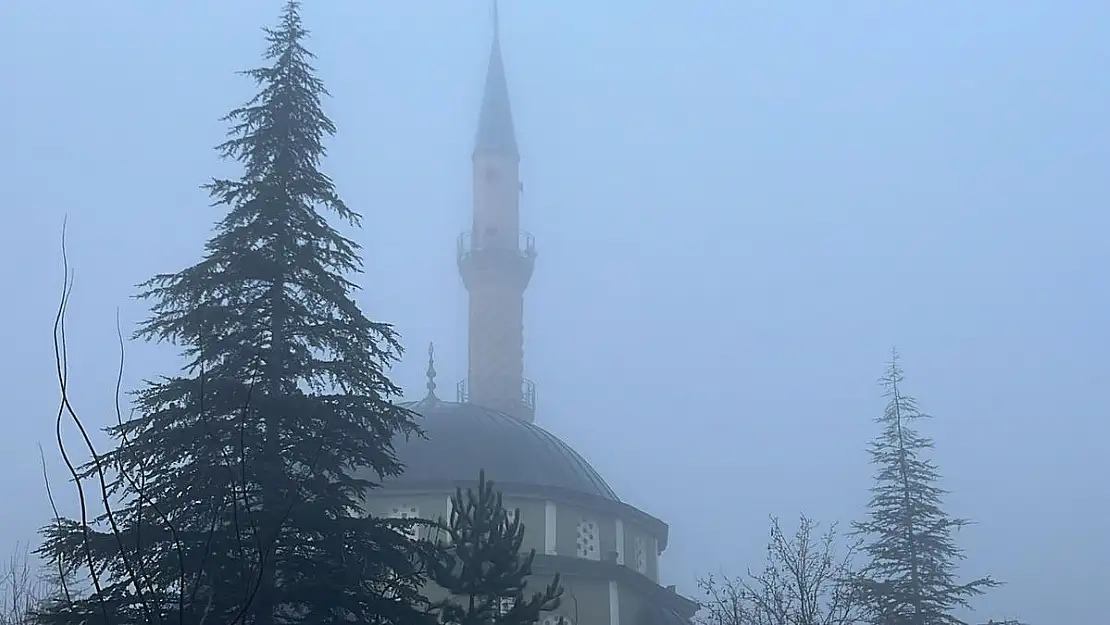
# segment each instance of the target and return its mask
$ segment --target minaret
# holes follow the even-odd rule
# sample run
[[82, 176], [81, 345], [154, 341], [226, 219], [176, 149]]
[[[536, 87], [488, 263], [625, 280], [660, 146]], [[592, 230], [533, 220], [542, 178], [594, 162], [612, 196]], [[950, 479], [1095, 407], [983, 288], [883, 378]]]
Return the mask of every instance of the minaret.
[[493, 6], [494, 30], [473, 155], [473, 216], [471, 230], [460, 235], [458, 246], [458, 268], [469, 295], [469, 326], [468, 379], [460, 384], [460, 400], [499, 410], [528, 422], [534, 421], [535, 403], [534, 385], [524, 377], [523, 340], [523, 295], [532, 275], [536, 253], [532, 237], [520, 230], [519, 199], [522, 187], [519, 174], [519, 159], [500, 44], [496, 0]]

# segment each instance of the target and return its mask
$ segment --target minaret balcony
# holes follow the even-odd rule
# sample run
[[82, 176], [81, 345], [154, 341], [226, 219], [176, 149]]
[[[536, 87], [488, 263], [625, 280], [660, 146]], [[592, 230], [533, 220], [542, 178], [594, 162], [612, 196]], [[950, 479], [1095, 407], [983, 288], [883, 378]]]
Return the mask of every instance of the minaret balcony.
[[479, 254], [496, 254], [514, 256], [529, 261], [534, 260], [537, 255], [534, 236], [525, 231], [519, 231], [515, 242], [511, 237], [502, 236], [495, 228], [488, 228], [483, 234], [475, 231], [467, 231], [460, 234], [457, 241], [457, 254], [460, 262], [467, 258]]
[[532, 380], [525, 378], [521, 378], [518, 397], [483, 397], [473, 396], [467, 378], [457, 383], [457, 402], [462, 403], [468, 403], [475, 402], [481, 404], [490, 403], [489, 408], [503, 408], [500, 404], [508, 403], [521, 405], [529, 412], [534, 413], [536, 405], [536, 385]]
[[481, 283], [504, 286], [512, 285], [523, 290], [530, 281], [534, 267], [534, 262], [537, 255], [534, 236], [521, 230], [516, 237], [503, 235], [494, 228], [489, 228], [482, 232], [468, 231], [460, 234], [457, 241], [457, 262], [464, 281], [468, 289]]

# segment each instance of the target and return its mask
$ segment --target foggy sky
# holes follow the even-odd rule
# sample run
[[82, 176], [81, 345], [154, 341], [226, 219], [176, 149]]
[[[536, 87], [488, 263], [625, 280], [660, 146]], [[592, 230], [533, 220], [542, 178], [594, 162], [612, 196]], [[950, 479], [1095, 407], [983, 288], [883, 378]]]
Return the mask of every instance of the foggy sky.
[[[526, 299], [526, 374], [538, 383], [538, 422], [582, 452], [625, 500], [672, 524], [662, 575], [694, 599], [696, 575], [761, 565], [769, 513], [846, 523], [862, 515], [871, 473], [865, 449], [883, 402], [875, 383], [894, 344], [902, 352], [908, 390], [929, 414], [950, 512], [979, 522], [956, 536], [967, 552], [964, 575], [991, 574], [1009, 583], [977, 602], [979, 617], [1018, 617], [1035, 625], [1101, 623], [1110, 568], [1107, 362], [1110, 206], [1110, 4], [1092, 0], [939, 2], [508, 1], [501, 8], [504, 52], [522, 157], [524, 227], [535, 235], [540, 257]], [[212, 150], [226, 130], [219, 118], [252, 94], [252, 85], [234, 72], [259, 64], [263, 26], [276, 22], [280, 1], [95, 2], [0, 0], [0, 184], [4, 412], [0, 451], [0, 551], [29, 538], [50, 514], [42, 488], [36, 443], [43, 443], [65, 512], [75, 511], [51, 438], [57, 399], [50, 329], [62, 279], [59, 249], [64, 216], [76, 281], [69, 319], [71, 394], [90, 426], [113, 421], [117, 308], [126, 334], [147, 309], [130, 298], [139, 280], [194, 263], [219, 212], [197, 186], [212, 176], [236, 174]], [[309, 2], [303, 11], [320, 72], [334, 97], [325, 106], [340, 128], [325, 166], [349, 205], [366, 215], [364, 291], [357, 298], [370, 317], [396, 323], [410, 354], [394, 375], [416, 397], [422, 392], [425, 346], [435, 340], [441, 383], [465, 377], [466, 296], [454, 266], [454, 236], [470, 222], [470, 155], [490, 34], [486, 1]], [[123, 388], [178, 367], [175, 348], [130, 343]]]

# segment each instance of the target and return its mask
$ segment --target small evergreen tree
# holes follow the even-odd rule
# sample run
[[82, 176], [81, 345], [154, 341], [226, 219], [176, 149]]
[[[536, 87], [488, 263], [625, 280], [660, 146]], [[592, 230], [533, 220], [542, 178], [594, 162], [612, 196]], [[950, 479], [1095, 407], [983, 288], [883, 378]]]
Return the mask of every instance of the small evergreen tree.
[[968, 524], [968, 520], [949, 517], [942, 507], [943, 489], [938, 486], [939, 471], [926, 455], [933, 447], [933, 441], [913, 429], [913, 422], [929, 417], [918, 409], [916, 401], [902, 391], [903, 373], [895, 350], [886, 374], [880, 380], [888, 402], [883, 414], [877, 420], [884, 428], [870, 446], [871, 461], [877, 467], [867, 520], [853, 524], [855, 532], [864, 539], [863, 549], [870, 559], [857, 585], [877, 625], [964, 625], [952, 612], [958, 608], [970, 608], [969, 601], [998, 583], [986, 576], [963, 584], [957, 581], [956, 568], [964, 553], [952, 539], [952, 532]]
[[345, 277], [362, 269], [357, 245], [326, 223], [323, 209], [356, 226], [361, 218], [340, 199], [330, 178], [317, 169], [325, 153], [322, 141], [336, 130], [320, 106], [326, 90], [312, 68], [297, 0], [287, 0], [278, 28], [266, 29], [268, 66], [244, 72], [260, 87], [257, 96], [227, 116], [232, 130], [219, 152], [243, 165], [241, 178], [206, 184], [215, 204], [228, 208], [199, 264], [148, 281], [139, 297], [153, 300], [152, 317], [139, 328], [136, 337], [179, 344], [188, 360], [181, 375], [150, 382], [136, 394], [136, 417], [109, 429], [117, 448], [85, 469], [84, 476], [117, 466], [121, 477], [108, 487], [120, 503], [110, 518], [111, 532], [61, 520], [48, 528], [43, 554], [87, 563], [94, 577], [102, 578], [90, 594], [38, 619], [43, 623], [190, 623], [272, 625], [276, 623], [418, 623], [427, 618], [416, 544], [392, 530], [390, 522], [363, 514], [363, 497], [376, 479], [401, 473], [391, 444], [395, 435], [416, 431], [412, 414], [391, 401], [400, 394], [385, 372], [401, 352], [393, 327], [367, 319], [351, 297], [356, 286]]
[[450, 518], [444, 525], [448, 539], [441, 543], [442, 553], [429, 567], [429, 578], [449, 593], [450, 597], [435, 604], [431, 612], [438, 614], [441, 622], [456, 625], [531, 625], [540, 620], [542, 614], [558, 608], [562, 592], [558, 574], [548, 586], [525, 600], [525, 588], [530, 576], [535, 550], [521, 554], [524, 530], [517, 511], [511, 516], [503, 505], [502, 496], [481, 471], [477, 491], [458, 489], [453, 497]]

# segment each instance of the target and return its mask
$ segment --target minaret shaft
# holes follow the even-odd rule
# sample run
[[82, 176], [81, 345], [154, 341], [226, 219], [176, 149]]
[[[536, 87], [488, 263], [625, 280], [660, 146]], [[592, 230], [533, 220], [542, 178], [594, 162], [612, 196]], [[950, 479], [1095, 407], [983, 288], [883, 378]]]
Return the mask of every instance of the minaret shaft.
[[469, 312], [469, 398], [474, 403], [503, 411], [522, 418], [528, 417], [522, 410], [525, 397], [523, 350], [523, 296], [518, 290], [482, 285], [471, 290]]
[[519, 159], [497, 29], [495, 25], [473, 157], [473, 197], [471, 230], [460, 237], [458, 249], [459, 270], [470, 297], [469, 316], [468, 376], [463, 395], [466, 401], [502, 411], [529, 422], [534, 420], [534, 392], [532, 384], [524, 378], [523, 296], [532, 275], [535, 253], [532, 237], [520, 231], [520, 190]]
[[473, 187], [472, 232], [481, 233], [493, 232], [511, 234], [505, 241], [505, 244], [518, 244], [514, 238], [520, 229], [519, 191], [520, 187], [519, 167], [515, 160], [494, 154], [476, 154], [473, 159]]

